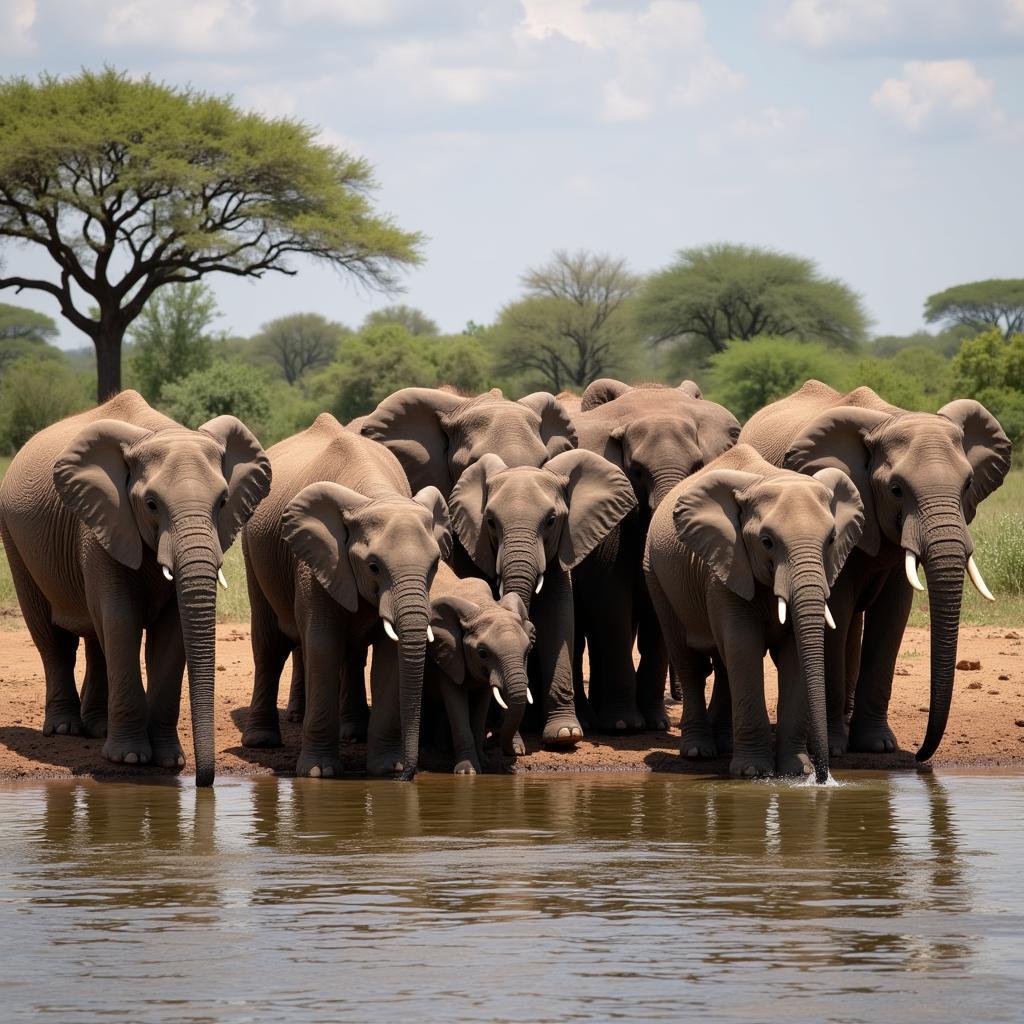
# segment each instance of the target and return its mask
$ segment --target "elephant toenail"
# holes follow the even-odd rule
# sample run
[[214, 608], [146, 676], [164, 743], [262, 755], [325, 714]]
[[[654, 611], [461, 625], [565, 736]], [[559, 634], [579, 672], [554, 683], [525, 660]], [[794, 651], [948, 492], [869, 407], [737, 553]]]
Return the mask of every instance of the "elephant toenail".
[[315, 778], [321, 777], [321, 768], [315, 765], [310, 768], [309, 772], [309, 776]]
[[323, 769], [323, 777], [333, 777], [334, 773], [333, 767], [329, 766], [325, 766]]
[[124, 755], [124, 762], [130, 764], [137, 764], [139, 760], [138, 754], [131, 752]]

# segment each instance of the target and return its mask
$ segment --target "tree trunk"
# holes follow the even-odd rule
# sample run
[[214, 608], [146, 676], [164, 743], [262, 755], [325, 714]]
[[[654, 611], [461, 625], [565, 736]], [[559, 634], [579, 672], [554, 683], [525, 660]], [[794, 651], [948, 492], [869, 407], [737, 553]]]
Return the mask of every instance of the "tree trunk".
[[122, 345], [124, 330], [119, 326], [101, 322], [99, 332], [94, 338], [97, 366], [97, 403], [103, 403], [121, 390], [122, 385], [121, 370]]

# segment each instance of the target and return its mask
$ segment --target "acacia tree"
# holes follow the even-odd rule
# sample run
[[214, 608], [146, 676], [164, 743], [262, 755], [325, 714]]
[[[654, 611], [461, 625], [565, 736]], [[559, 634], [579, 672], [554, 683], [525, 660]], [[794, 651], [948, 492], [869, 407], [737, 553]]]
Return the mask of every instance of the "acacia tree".
[[52, 279], [15, 273], [0, 277], [0, 288], [33, 289], [53, 296], [65, 318], [91, 338], [96, 350], [100, 401], [120, 389], [122, 336], [156, 289], [169, 283], [191, 283], [212, 272], [260, 278], [266, 271], [294, 274], [288, 257], [301, 253], [320, 259], [374, 287], [392, 288], [396, 269], [418, 261], [419, 235], [403, 232], [374, 210], [368, 197], [375, 185], [369, 163], [316, 141], [316, 130], [295, 120], [242, 112], [231, 101], [106, 69], [62, 79], [45, 75], [36, 82], [23, 78], [0, 79], [0, 238], [39, 246], [54, 260], [56, 273]]
[[953, 286], [926, 298], [924, 314], [926, 322], [950, 325], [962, 325], [980, 333], [993, 326], [1001, 331], [1005, 340], [1024, 330], [1024, 279], [992, 279]]
[[769, 335], [800, 341], [818, 341], [840, 348], [855, 349], [864, 338], [869, 321], [858, 295], [842, 282], [821, 276], [812, 260], [763, 248], [729, 244], [715, 244], [682, 250], [673, 264], [650, 278], [636, 300], [637, 325], [651, 343], [696, 341], [707, 352], [723, 352], [731, 341]]
[[316, 313], [299, 313], [278, 318], [264, 325], [253, 340], [254, 344], [277, 368], [289, 384], [293, 384], [308, 372], [326, 367], [335, 357], [340, 341], [351, 333], [347, 328]]
[[626, 315], [627, 304], [638, 286], [638, 279], [630, 272], [624, 260], [585, 252], [556, 251], [549, 263], [527, 270], [522, 279], [525, 297], [504, 307], [487, 338], [495, 352], [495, 368], [499, 374], [516, 375], [531, 371], [543, 386], [556, 393], [568, 388], [582, 389], [593, 380], [627, 370], [633, 351], [631, 326]]
[[386, 324], [398, 324], [402, 326], [411, 334], [415, 336], [438, 336], [440, 332], [438, 324], [419, 309], [403, 304], [394, 304], [370, 312], [365, 318], [362, 325], [364, 331], [370, 328]]

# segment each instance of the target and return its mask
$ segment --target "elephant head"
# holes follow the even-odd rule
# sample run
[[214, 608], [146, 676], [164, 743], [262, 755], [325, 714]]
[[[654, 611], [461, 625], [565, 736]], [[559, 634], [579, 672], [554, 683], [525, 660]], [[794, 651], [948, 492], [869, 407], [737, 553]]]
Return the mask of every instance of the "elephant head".
[[943, 736], [951, 704], [962, 593], [965, 570], [984, 597], [991, 598], [973, 558], [973, 545], [967, 528], [980, 502], [1001, 484], [1011, 464], [1011, 444], [994, 416], [975, 400], [955, 400], [935, 414], [888, 412], [852, 405], [830, 408], [813, 420], [792, 443], [784, 459], [787, 467], [809, 472], [831, 465], [848, 473], [859, 490], [865, 509], [865, 528], [859, 545], [870, 555], [878, 554], [883, 540], [902, 549], [907, 580], [914, 589], [922, 590], [916, 564], [922, 562], [928, 583], [931, 630], [931, 698], [926, 735], [916, 757], [922, 762], [933, 755]]
[[211, 785], [214, 774], [213, 700], [215, 669], [216, 588], [225, 552], [270, 488], [271, 464], [252, 432], [233, 416], [219, 416], [194, 431], [179, 427], [151, 431], [119, 420], [101, 419], [86, 426], [56, 460], [53, 481], [64, 503], [89, 528], [110, 556], [131, 570], [141, 567], [145, 547], [153, 551], [166, 579], [174, 582], [185, 648], [198, 786]]
[[451, 530], [447, 506], [435, 487], [424, 488], [413, 497], [371, 498], [333, 482], [316, 482], [305, 487], [287, 504], [282, 517], [282, 535], [297, 558], [308, 565], [320, 585], [347, 611], [356, 612], [360, 599], [378, 609], [386, 635], [399, 644], [399, 694], [403, 755], [401, 770], [403, 778], [412, 778], [417, 770], [424, 660], [430, 633], [428, 592], [440, 559], [451, 554]]
[[359, 430], [365, 436], [383, 443], [398, 457], [414, 489], [434, 485], [446, 498], [465, 470], [486, 453], [498, 454], [508, 466], [541, 466], [548, 458], [576, 447], [576, 434], [567, 412], [552, 395], [538, 391], [515, 402], [505, 399], [498, 389], [471, 399], [447, 391], [424, 388], [405, 388], [384, 399], [372, 413], [362, 418]]
[[677, 501], [672, 515], [679, 540], [705, 561], [718, 580], [745, 601], [755, 596], [755, 582], [771, 589], [780, 624], [791, 617], [809, 708], [809, 746], [817, 780], [824, 783], [828, 774], [828, 750], [825, 697], [824, 623], [832, 624], [826, 603], [829, 590], [861, 534], [864, 518], [863, 505], [850, 477], [836, 469], [823, 469], [811, 477], [788, 472], [770, 476], [730, 469], [711, 469], [688, 486]]
[[448, 595], [435, 599], [431, 606], [431, 620], [435, 641], [431, 649], [431, 657], [456, 685], [476, 684], [489, 686], [495, 699], [505, 711], [501, 732], [502, 750], [509, 755], [513, 754], [512, 740], [521, 724], [527, 703], [533, 700], [528, 687], [526, 659], [533, 645], [535, 632], [526, 608], [517, 594], [509, 593], [496, 602], [477, 603], [460, 596]]
[[452, 521], [457, 535], [478, 567], [492, 580], [498, 580], [500, 592], [517, 594], [528, 610], [533, 593], [540, 592], [547, 565], [554, 560], [563, 571], [572, 569], [601, 542], [620, 520], [637, 505], [633, 490], [622, 471], [591, 451], [575, 450], [554, 457], [541, 468], [507, 466], [497, 455], [485, 455], [464, 473], [451, 494]]

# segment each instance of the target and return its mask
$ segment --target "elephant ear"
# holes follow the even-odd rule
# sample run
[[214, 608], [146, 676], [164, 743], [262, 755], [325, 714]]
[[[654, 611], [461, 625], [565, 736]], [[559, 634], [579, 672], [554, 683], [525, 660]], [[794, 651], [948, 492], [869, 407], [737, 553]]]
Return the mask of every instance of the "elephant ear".
[[587, 411], [609, 402], [632, 390], [631, 386], [623, 382], [609, 378], [603, 378], [591, 382], [584, 391], [581, 400], [581, 411]]
[[964, 431], [964, 450], [973, 472], [973, 483], [963, 498], [963, 509], [966, 522], [970, 523], [974, 518], [978, 504], [1002, 484], [1011, 466], [1012, 445], [997, 419], [979, 402], [967, 398], [950, 402], [939, 410], [938, 414], [950, 420]]
[[702, 399], [703, 395], [698, 385], [693, 381], [688, 379], [681, 381], [677, 389], [689, 397], [695, 399]]
[[380, 402], [375, 410], [363, 418], [360, 434], [384, 444], [395, 454], [404, 469], [413, 492], [434, 485], [446, 498], [450, 493], [452, 485], [448, 461], [448, 436], [442, 425], [441, 418], [454, 412], [465, 400], [453, 394], [438, 389], [422, 388], [406, 388], [394, 393]]
[[439, 547], [442, 559], [446, 560], [450, 557], [452, 549], [452, 529], [448, 506], [443, 496], [437, 488], [429, 486], [420, 490], [413, 496], [413, 500], [425, 507], [431, 514], [433, 519], [432, 534]]
[[239, 531], [248, 521], [259, 504], [269, 493], [272, 476], [270, 461], [254, 434], [235, 416], [223, 415], [209, 421], [197, 429], [211, 436], [223, 446], [222, 472], [228, 487], [225, 505], [219, 511], [217, 518], [219, 540], [222, 553], [227, 551]]
[[826, 468], [838, 468], [848, 475], [860, 493], [864, 514], [864, 527], [858, 545], [869, 555], [877, 555], [881, 541], [873, 497], [869, 467], [870, 452], [865, 441], [866, 436], [884, 421], [890, 418], [889, 414], [867, 408], [848, 406], [829, 408], [811, 421], [793, 441], [783, 460], [783, 467], [810, 474]]
[[759, 475], [742, 471], [721, 469], [704, 473], [687, 486], [676, 502], [673, 518], [677, 536], [681, 543], [704, 560], [721, 583], [745, 600], [751, 600], [755, 592], [754, 576], [743, 539], [737, 493], [762, 479]]
[[625, 473], [600, 456], [587, 450], [574, 450], [555, 457], [547, 462], [544, 468], [555, 475], [566, 478], [565, 493], [568, 514], [561, 532], [558, 551], [559, 564], [565, 571], [575, 568], [637, 504], [635, 493]]
[[741, 428], [737, 419], [728, 409], [715, 403], [701, 399], [694, 409], [697, 426], [698, 442], [705, 465], [736, 445], [739, 438]]
[[508, 468], [503, 460], [493, 453], [488, 453], [466, 469], [452, 490], [449, 506], [452, 525], [456, 535], [476, 565], [490, 580], [497, 575], [496, 556], [491, 536], [485, 525], [485, 513], [488, 496], [488, 479]]
[[830, 548], [826, 566], [827, 581], [830, 588], [834, 584], [849, 555], [860, 539], [864, 525], [864, 511], [859, 492], [848, 475], [842, 471], [831, 467], [816, 472], [812, 475], [831, 491], [830, 507], [835, 523], [836, 538]]
[[458, 596], [447, 595], [432, 601], [430, 624], [435, 639], [429, 648], [430, 655], [443, 672], [455, 683], [461, 685], [465, 680], [465, 661], [463, 648], [464, 625], [479, 613], [478, 606]]
[[355, 491], [332, 482], [321, 481], [306, 486], [287, 504], [282, 517], [282, 536], [297, 558], [309, 566], [320, 585], [347, 611], [354, 612], [358, 609], [358, 591], [348, 555], [349, 532], [345, 520], [346, 514], [367, 503], [369, 499]]
[[575, 449], [578, 444], [577, 434], [567, 410], [552, 394], [545, 392], [537, 392], [521, 398], [518, 403], [534, 411], [541, 418], [540, 437], [547, 451], [549, 459], [561, 453]]
[[142, 563], [143, 545], [128, 494], [129, 467], [124, 454], [126, 449], [152, 432], [121, 420], [101, 419], [84, 427], [58, 457], [53, 470], [53, 479], [56, 490], [67, 507], [95, 536], [104, 549], [119, 563], [131, 569], [138, 569]]

